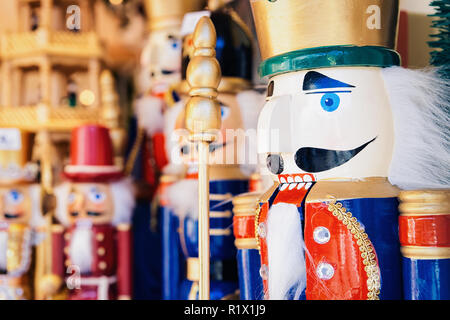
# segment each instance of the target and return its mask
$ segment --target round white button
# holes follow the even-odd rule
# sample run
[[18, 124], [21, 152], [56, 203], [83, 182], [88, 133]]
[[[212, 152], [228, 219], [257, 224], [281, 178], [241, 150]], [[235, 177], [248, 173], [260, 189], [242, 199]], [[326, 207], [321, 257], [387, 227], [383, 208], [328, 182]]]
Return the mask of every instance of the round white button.
[[318, 277], [323, 280], [327, 280], [331, 279], [334, 275], [334, 269], [330, 264], [326, 263], [320, 263], [317, 268], [316, 271]]
[[268, 278], [268, 267], [266, 265], [262, 265], [259, 271], [260, 275], [263, 280], [267, 280]]
[[267, 233], [266, 232], [266, 226], [264, 222], [261, 222], [258, 227], [258, 234], [261, 238], [265, 238]]
[[316, 243], [320, 244], [324, 244], [328, 242], [330, 239], [330, 233], [328, 229], [325, 227], [322, 226], [315, 228], [313, 232], [313, 237]]

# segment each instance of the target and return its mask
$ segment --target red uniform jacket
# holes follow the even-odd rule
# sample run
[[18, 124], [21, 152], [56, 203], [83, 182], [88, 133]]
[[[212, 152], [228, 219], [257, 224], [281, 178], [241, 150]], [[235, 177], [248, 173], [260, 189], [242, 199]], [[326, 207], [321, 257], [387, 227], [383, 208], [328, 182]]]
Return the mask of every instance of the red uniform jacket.
[[102, 299], [99, 295], [99, 279], [107, 280], [107, 297], [102, 297], [111, 299], [122, 298], [129, 298], [131, 294], [131, 233], [129, 225], [120, 225], [117, 227], [108, 224], [106, 225], [93, 225], [92, 229], [93, 233], [92, 253], [93, 259], [90, 274], [83, 274], [79, 275], [75, 274], [76, 270], [71, 267], [72, 263], [69, 254], [69, 247], [74, 227], [69, 228], [68, 230], [56, 229], [53, 232], [53, 252], [52, 256], [53, 264], [53, 273], [67, 280], [67, 283], [70, 290], [69, 280], [75, 285], [79, 280], [82, 288], [71, 290], [70, 299]]

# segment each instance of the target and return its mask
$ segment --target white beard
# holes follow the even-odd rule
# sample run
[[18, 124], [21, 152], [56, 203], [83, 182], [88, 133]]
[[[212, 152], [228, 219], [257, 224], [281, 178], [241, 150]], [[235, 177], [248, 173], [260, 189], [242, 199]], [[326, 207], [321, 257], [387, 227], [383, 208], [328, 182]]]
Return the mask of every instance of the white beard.
[[6, 270], [7, 268], [7, 254], [8, 236], [8, 232], [6, 231], [0, 231], [0, 270]]
[[89, 273], [91, 270], [93, 259], [92, 245], [93, 237], [92, 225], [86, 224], [86, 221], [80, 221], [75, 228], [71, 238], [69, 249], [69, 255], [72, 265], [77, 266], [81, 274]]

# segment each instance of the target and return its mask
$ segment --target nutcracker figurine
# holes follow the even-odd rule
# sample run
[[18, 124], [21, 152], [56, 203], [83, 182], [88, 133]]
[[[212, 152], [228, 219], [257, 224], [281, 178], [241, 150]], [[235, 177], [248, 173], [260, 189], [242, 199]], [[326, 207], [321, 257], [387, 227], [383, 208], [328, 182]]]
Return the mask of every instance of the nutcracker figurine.
[[130, 223], [134, 202], [134, 197], [131, 184], [122, 174], [122, 169], [114, 164], [112, 143], [107, 129], [97, 125], [86, 125], [73, 129], [71, 143], [71, 163], [64, 168], [64, 175], [69, 181], [55, 188], [57, 203], [55, 214], [61, 224], [61, 228], [53, 228], [53, 248], [52, 252], [53, 274], [65, 278], [70, 300], [88, 300], [131, 299], [131, 241]]
[[152, 186], [156, 186], [162, 169], [169, 162], [165, 147], [163, 128], [165, 111], [173, 102], [178, 100], [178, 96], [166, 97], [170, 88], [181, 80], [181, 44], [180, 33], [182, 20], [185, 13], [202, 9], [206, 0], [146, 0], [145, 4], [149, 22], [149, 39], [141, 55], [141, 86], [147, 90], [135, 103], [135, 109], [138, 127], [145, 132], [143, 152], [143, 173], [147, 182]]
[[32, 269], [35, 265], [33, 261], [34, 246], [40, 242], [45, 228], [45, 223], [41, 208], [41, 187], [36, 181], [38, 170], [37, 165], [30, 162], [31, 154], [31, 134], [10, 127], [7, 129], [0, 129], [0, 300], [13, 300], [32, 299], [34, 295], [34, 274]]
[[[412, 205], [407, 203], [400, 222], [400, 242], [398, 201], [399, 189], [443, 189], [438, 192], [446, 194], [450, 185], [449, 166], [449, 85], [435, 69], [414, 71], [398, 67], [401, 57], [394, 51], [398, 13], [398, 0], [352, 0], [342, 1], [310, 0], [302, 1], [272, 0], [251, 0], [263, 61], [260, 68], [261, 75], [269, 77], [267, 102], [260, 115], [258, 125], [258, 151], [272, 173], [276, 183], [261, 197], [255, 218], [255, 232], [261, 262], [259, 283], [264, 285], [265, 299], [396, 299], [417, 297], [417, 290], [421, 299], [448, 298], [449, 253], [448, 228], [448, 205], [442, 205], [443, 210], [426, 211], [427, 197], [431, 202], [448, 201], [443, 195], [403, 196], [414, 203], [421, 199], [423, 210], [411, 210]], [[247, 277], [256, 272], [254, 264], [247, 268]], [[402, 272], [402, 253], [405, 257]]]
[[[250, 162], [250, 157], [242, 157], [249, 154], [249, 145], [256, 142], [238, 138], [240, 133], [255, 131], [257, 115], [263, 104], [263, 97], [251, 89], [251, 78], [252, 48], [251, 39], [237, 15], [229, 8], [221, 7], [212, 12], [208, 11], [185, 17], [186, 24], [190, 23], [191, 32], [183, 38], [183, 72], [184, 80], [180, 87], [181, 101], [173, 107], [173, 111], [178, 110], [178, 114], [172, 116], [172, 125], [181, 131], [185, 127], [185, 120], [193, 122], [189, 113], [184, 111], [184, 107], [187, 103], [187, 94], [205, 93], [213, 87], [217, 76], [213, 71], [204, 74], [198, 63], [191, 65], [194, 58], [198, 58], [194, 52], [202, 51], [195, 47], [196, 42], [204, 44], [199, 39], [195, 40], [194, 25], [206, 15], [210, 17], [210, 29], [203, 20], [204, 37], [217, 40], [218, 45], [209, 43], [212, 47], [204, 48], [205, 52], [215, 52], [223, 75], [217, 82], [218, 88], [216, 92], [218, 107], [221, 113], [221, 121], [218, 128], [218, 138], [209, 144], [208, 151], [209, 168], [210, 246], [210, 299], [221, 299], [235, 297], [238, 286], [236, 252], [232, 230], [232, 196], [249, 191], [249, 178], [256, 166], [256, 156], [253, 167]], [[200, 270], [199, 255], [199, 209], [198, 200], [200, 147], [182, 135], [172, 135], [170, 140], [173, 146], [171, 154], [172, 159], [179, 159], [185, 164], [185, 173], [182, 179], [168, 179], [168, 174], [164, 176], [169, 183], [165, 185], [162, 205], [163, 249], [163, 298], [168, 299], [199, 299]], [[204, 79], [201, 85], [197, 84], [197, 79]], [[188, 82], [190, 76], [193, 83]]]

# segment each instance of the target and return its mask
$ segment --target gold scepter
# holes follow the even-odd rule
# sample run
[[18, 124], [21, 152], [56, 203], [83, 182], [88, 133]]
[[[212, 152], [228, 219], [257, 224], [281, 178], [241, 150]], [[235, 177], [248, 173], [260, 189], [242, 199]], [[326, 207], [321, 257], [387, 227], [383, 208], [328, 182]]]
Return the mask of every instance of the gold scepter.
[[221, 68], [215, 57], [216, 33], [213, 23], [208, 17], [202, 17], [197, 24], [193, 35], [194, 53], [187, 69], [187, 81], [190, 87], [189, 93], [190, 97], [186, 105], [186, 128], [190, 131], [189, 140], [198, 144], [198, 163], [199, 201], [199, 262], [200, 266], [199, 275], [199, 300], [209, 300], [210, 296], [210, 247], [209, 224], [209, 172], [208, 161], [210, 143], [215, 141], [217, 133], [221, 126], [221, 118], [220, 105], [217, 100], [218, 88], [221, 77]]

